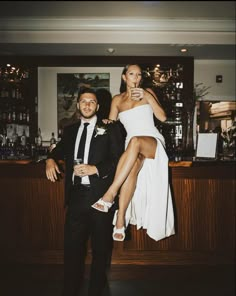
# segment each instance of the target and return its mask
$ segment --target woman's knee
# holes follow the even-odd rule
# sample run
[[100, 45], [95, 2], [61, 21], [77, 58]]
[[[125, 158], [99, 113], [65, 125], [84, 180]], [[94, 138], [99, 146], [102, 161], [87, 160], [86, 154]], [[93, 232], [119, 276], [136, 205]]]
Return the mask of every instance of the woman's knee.
[[143, 154], [139, 153], [138, 158], [137, 160], [140, 165], [142, 164], [145, 158], [145, 156]]
[[131, 138], [129, 143], [129, 147], [133, 149], [140, 149], [140, 139], [137, 137], [135, 136]]

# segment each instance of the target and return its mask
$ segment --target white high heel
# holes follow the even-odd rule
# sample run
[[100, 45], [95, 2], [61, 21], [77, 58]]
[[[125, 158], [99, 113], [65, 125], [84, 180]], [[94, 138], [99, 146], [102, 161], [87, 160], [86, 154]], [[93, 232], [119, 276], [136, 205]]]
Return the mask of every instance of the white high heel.
[[[125, 237], [125, 229], [124, 225], [122, 228], [116, 228], [116, 226], [114, 226], [113, 231], [113, 232], [112, 236], [114, 241], [124, 241]], [[121, 234], [122, 236], [123, 237], [119, 238], [115, 236], [117, 234]]]
[[[113, 231], [113, 235], [112, 233], [113, 240], [118, 241], [124, 241], [125, 237], [125, 231], [129, 223], [129, 221], [126, 216], [125, 218], [125, 222], [124, 220], [125, 225], [121, 228], [116, 228], [118, 227], [114, 226]], [[114, 216], [113, 221], [113, 225], [115, 225], [116, 225], [118, 212], [120, 210], [116, 210]], [[117, 234], [121, 234], [122, 236], [122, 238], [117, 238], [115, 235]]]
[[[104, 212], [109, 212], [107, 211], [111, 208], [114, 203], [115, 202], [110, 202], [104, 201], [101, 197], [97, 202], [92, 205], [91, 207], [99, 211]], [[98, 205], [100, 206], [97, 206]]]

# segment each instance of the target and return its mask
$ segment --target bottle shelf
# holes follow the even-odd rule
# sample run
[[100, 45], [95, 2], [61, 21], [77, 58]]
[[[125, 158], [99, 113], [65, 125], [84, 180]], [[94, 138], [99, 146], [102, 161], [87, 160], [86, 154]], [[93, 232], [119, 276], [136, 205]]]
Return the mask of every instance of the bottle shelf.
[[1, 158], [8, 158], [21, 157], [28, 154], [30, 144], [34, 138], [35, 131], [37, 123], [37, 115], [35, 111], [35, 105], [34, 101], [35, 93], [37, 93], [37, 80], [36, 82], [37, 75], [35, 75], [37, 68], [33, 68], [26, 71], [23, 66], [21, 67], [15, 67], [8, 65], [4, 66], [0, 66], [0, 136]]
[[148, 65], [144, 71], [144, 86], [151, 88], [156, 93], [157, 97], [166, 113], [168, 119], [163, 123], [155, 119], [156, 126], [164, 136], [166, 143], [166, 148], [168, 156], [175, 159], [177, 154], [179, 158], [184, 154], [185, 136], [186, 114], [185, 102], [187, 97], [188, 83], [186, 80], [188, 69], [185, 69], [185, 66], [180, 63], [173, 63], [168, 65], [166, 64], [157, 63], [154, 65]]

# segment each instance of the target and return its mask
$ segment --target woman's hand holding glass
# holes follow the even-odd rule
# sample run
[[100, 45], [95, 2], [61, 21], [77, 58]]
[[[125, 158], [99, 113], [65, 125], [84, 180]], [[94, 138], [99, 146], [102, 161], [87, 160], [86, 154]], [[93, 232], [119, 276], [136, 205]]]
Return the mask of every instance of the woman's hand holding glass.
[[135, 101], [139, 101], [142, 100], [142, 99], [144, 95], [144, 90], [141, 88], [137, 87], [133, 87], [132, 89], [131, 87], [131, 99]]

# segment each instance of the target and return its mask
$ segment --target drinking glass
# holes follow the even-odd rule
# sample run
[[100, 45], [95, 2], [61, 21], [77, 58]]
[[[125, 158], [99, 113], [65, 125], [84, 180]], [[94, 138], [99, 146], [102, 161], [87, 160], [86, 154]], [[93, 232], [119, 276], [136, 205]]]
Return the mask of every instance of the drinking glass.
[[133, 87], [131, 89], [131, 99], [136, 101], [140, 101], [142, 99], [142, 95], [140, 93], [140, 88], [137, 86]]
[[[82, 158], [78, 158], [73, 160], [74, 168], [77, 164], [78, 165], [83, 163], [83, 159]], [[74, 185], [76, 185], [80, 184], [80, 181], [77, 180], [80, 180], [81, 177], [78, 175], [76, 176], [74, 176]]]
[[80, 164], [84, 163], [83, 162], [82, 158], [77, 158], [76, 160], [75, 158], [73, 162], [74, 166]]

